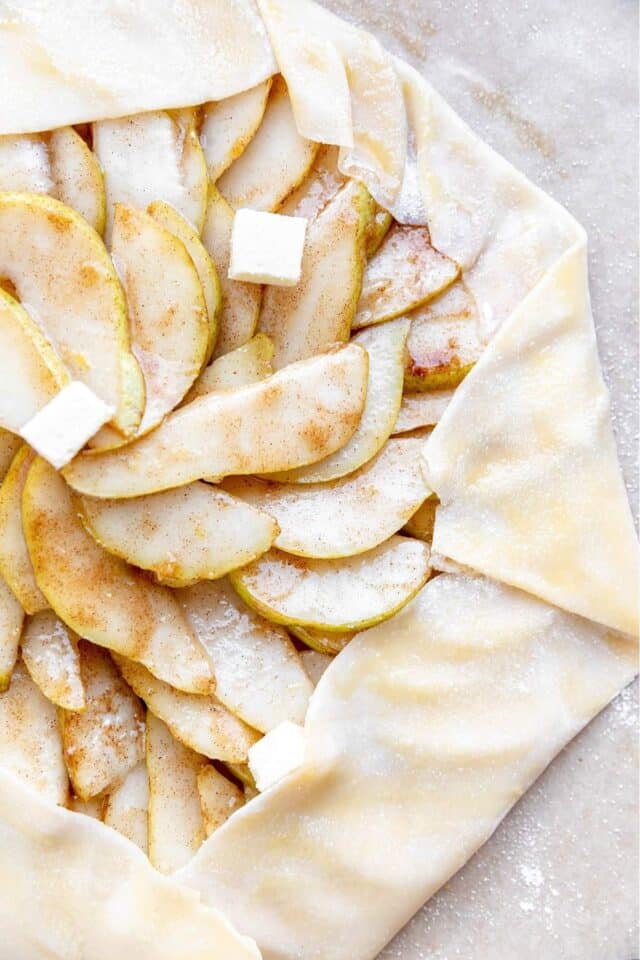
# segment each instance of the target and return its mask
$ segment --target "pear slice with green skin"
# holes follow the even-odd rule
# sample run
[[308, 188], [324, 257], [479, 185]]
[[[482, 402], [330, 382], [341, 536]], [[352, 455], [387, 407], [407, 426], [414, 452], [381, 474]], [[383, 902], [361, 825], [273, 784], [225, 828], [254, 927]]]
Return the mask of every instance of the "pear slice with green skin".
[[186, 691], [203, 694], [212, 690], [213, 680], [208, 659], [169, 590], [152, 582], [142, 573], [101, 548], [84, 528], [69, 490], [62, 477], [40, 458], [30, 468], [23, 495], [23, 527], [38, 585], [60, 619], [82, 637], [144, 663], [161, 678]]
[[235, 716], [213, 696], [200, 696], [183, 693], [167, 683], [159, 680], [141, 665], [114, 653], [114, 658], [127, 683], [144, 702], [153, 714], [167, 724], [174, 737], [190, 748], [209, 758], [242, 763], [246, 760], [249, 749], [260, 735]]
[[[0, 366], [3, 388], [0, 394], [0, 422], [15, 434], [59, 392], [70, 380], [67, 371], [48, 341], [23, 307], [0, 287]], [[12, 445], [3, 433], [2, 448], [6, 450]], [[17, 439], [12, 442], [19, 445], [21, 441]]]
[[439, 503], [437, 495], [433, 495], [428, 498], [409, 520], [405, 525], [404, 532], [431, 545], [434, 531], [436, 510]]
[[281, 76], [276, 76], [273, 81], [262, 121], [257, 131], [240, 156], [219, 179], [217, 184], [220, 191], [234, 209], [247, 208], [265, 211], [274, 211], [291, 192], [304, 179], [312, 164], [318, 149], [318, 144], [301, 136], [296, 125], [285, 81]]
[[308, 649], [301, 652], [301, 659], [306, 672], [315, 688], [324, 673], [331, 664], [333, 657], [312, 649]]
[[66, 765], [74, 793], [83, 801], [100, 795], [119, 783], [140, 761], [144, 754], [144, 708], [123, 680], [107, 652], [85, 641], [80, 641], [78, 647], [82, 680], [86, 693], [86, 708], [82, 711], [60, 711], [63, 745]]
[[362, 331], [352, 339], [351, 346], [357, 345], [366, 351], [369, 361], [366, 402], [357, 428], [350, 440], [334, 453], [320, 462], [301, 468], [284, 472], [272, 473], [268, 479], [301, 484], [324, 483], [338, 479], [352, 473], [375, 456], [387, 441], [396, 423], [402, 399], [406, 337], [408, 333], [410, 321], [402, 317], [389, 323]]
[[246, 802], [243, 791], [216, 769], [213, 765], [209, 764], [201, 768], [198, 773], [197, 780], [198, 789], [201, 803], [206, 835], [208, 837], [227, 821], [229, 817]]
[[63, 756], [61, 731], [55, 706], [45, 697], [31, 678], [23, 663], [19, 661], [14, 669], [10, 687], [0, 695], [0, 765], [25, 781], [42, 796], [54, 804], [66, 804], [69, 792], [69, 783]]
[[121, 203], [146, 211], [150, 203], [161, 200], [170, 204], [200, 233], [202, 229], [207, 199], [208, 177], [205, 159], [196, 131], [196, 115], [193, 109], [167, 111], [151, 111], [117, 119], [99, 121], [92, 125], [93, 148], [104, 173], [107, 201], [106, 238], [110, 241], [115, 203]]
[[427, 391], [455, 388], [472, 368], [479, 357], [484, 347], [479, 334], [479, 315], [474, 297], [463, 283], [458, 282], [434, 300], [411, 315], [411, 327], [407, 341], [407, 361], [405, 373], [405, 388], [412, 391]]
[[348, 340], [360, 292], [365, 264], [365, 242], [367, 227], [373, 215], [373, 201], [365, 186], [352, 180], [330, 202], [321, 214], [308, 226], [302, 262], [301, 280], [293, 287], [269, 286], [265, 288], [258, 327], [273, 340], [275, 351], [273, 361], [275, 369], [322, 352], [333, 343]]
[[144, 402], [144, 386], [138, 365], [130, 350], [127, 314], [123, 292], [112, 262], [99, 236], [77, 213], [51, 197], [32, 194], [0, 193], [0, 276], [9, 279], [34, 322], [40, 327], [73, 378], [82, 381], [106, 404], [115, 407], [113, 426], [128, 437], [135, 432], [141, 419]]
[[21, 511], [22, 495], [28, 472], [35, 457], [34, 452], [25, 444], [18, 452], [0, 488], [0, 572], [28, 615], [32, 615], [48, 608], [49, 604], [37, 585], [23, 531]]
[[161, 200], [150, 204], [148, 212], [159, 225], [171, 233], [183, 244], [195, 267], [199, 277], [205, 301], [209, 323], [206, 359], [208, 361], [214, 350], [217, 337], [218, 321], [222, 306], [222, 291], [215, 264], [201, 241], [199, 236], [186, 220], [168, 204]]
[[375, 211], [367, 233], [366, 252], [367, 259], [370, 259], [378, 250], [388, 233], [393, 223], [393, 216], [376, 202]]
[[233, 389], [255, 383], [265, 379], [273, 373], [272, 360], [274, 352], [274, 344], [266, 334], [259, 333], [244, 345], [216, 359], [203, 371], [186, 398], [187, 402], [217, 391]]
[[21, 605], [2, 577], [0, 575], [0, 693], [4, 692], [9, 686], [13, 670], [17, 660], [20, 640], [24, 619], [24, 611]]
[[102, 172], [95, 156], [80, 135], [72, 127], [66, 126], [41, 134], [27, 134], [12, 136], [0, 136], [0, 191], [16, 191], [51, 195], [75, 210], [99, 233], [104, 231], [106, 202]]
[[106, 801], [102, 815], [104, 823], [127, 838], [146, 854], [148, 853], [148, 827], [149, 781], [146, 763], [142, 761], [129, 772], [121, 784], [111, 791]]
[[200, 129], [200, 138], [210, 179], [214, 184], [220, 177], [243, 152], [251, 141], [259, 127], [264, 115], [272, 82], [270, 78], [255, 87], [219, 101], [206, 103], [202, 108], [202, 119]]
[[289, 194], [278, 209], [278, 213], [312, 220], [316, 218], [347, 182], [347, 178], [341, 173], [338, 166], [339, 148], [334, 146], [321, 145], [307, 175], [297, 188]]
[[[4, 480], [14, 458], [23, 443], [21, 437], [1, 427], [0, 428], [0, 483]], [[2, 311], [2, 307], [0, 304], [0, 315]]]
[[288, 631], [313, 651], [327, 656], [334, 657], [343, 650], [356, 634], [356, 631], [338, 632], [329, 632], [308, 627], [289, 625]]
[[386, 321], [407, 313], [432, 299], [452, 284], [461, 275], [457, 263], [432, 248], [428, 228], [396, 225], [388, 233], [379, 249], [368, 263], [365, 271], [362, 291], [353, 325], [357, 329]]
[[230, 495], [200, 481], [180, 488], [129, 500], [109, 500], [79, 497], [78, 504], [85, 526], [97, 542], [108, 551], [136, 566], [154, 572], [159, 579], [174, 586], [183, 586], [195, 581], [220, 578], [230, 571], [255, 559], [269, 549], [278, 534], [278, 525], [269, 515]]
[[228, 277], [231, 240], [234, 216], [234, 211], [215, 187], [210, 185], [202, 238], [203, 244], [215, 263], [218, 273], [222, 294], [222, 306], [219, 318], [218, 335], [213, 355], [219, 357], [232, 351], [249, 341], [255, 332], [259, 315], [262, 292], [260, 285], [233, 280]]
[[387, 442], [380, 453], [356, 472], [338, 480], [314, 485], [280, 484], [252, 478], [229, 478], [224, 484], [224, 489], [270, 515], [277, 521], [280, 530], [274, 545], [284, 551], [298, 556], [331, 559], [352, 556], [370, 550], [401, 529], [431, 492], [423, 477], [420, 462], [423, 439], [406, 438]]
[[148, 854], [153, 866], [162, 873], [171, 874], [189, 861], [197, 851], [206, 837], [197, 778], [206, 761], [199, 755], [175, 740], [167, 726], [151, 714], [147, 715], [146, 760], [149, 781]]
[[264, 381], [234, 390], [204, 396], [174, 412], [152, 433], [117, 451], [82, 454], [63, 471], [67, 480], [78, 492], [97, 497], [128, 498], [185, 485], [203, 477], [266, 473], [316, 461], [345, 445], [357, 428], [364, 406], [368, 365], [367, 352], [356, 343], [339, 346], [325, 354], [291, 365]]
[[261, 618], [239, 598], [226, 580], [198, 584], [177, 594], [189, 621], [211, 660], [216, 678], [216, 696], [226, 707], [252, 727], [266, 733], [286, 720], [303, 723], [312, 690], [303, 669], [297, 652], [285, 630]]
[[394, 535], [384, 543], [364, 554], [340, 560], [322, 560], [294, 557], [274, 549], [257, 561], [229, 575], [232, 584], [244, 600], [265, 617], [277, 623], [319, 629], [329, 633], [362, 630], [392, 616], [412, 599], [430, 575], [429, 549], [420, 541]]
[[22, 637], [21, 646], [23, 660], [32, 678], [51, 702], [65, 710], [74, 711], [83, 711], [86, 706], [86, 695], [80, 665], [77, 635], [71, 630], [49, 609], [30, 617], [25, 626]]
[[[116, 203], [112, 237], [112, 255], [119, 272], [126, 294], [131, 332], [132, 349], [144, 376], [146, 393], [146, 407], [136, 436], [143, 436], [159, 424], [181, 401], [199, 374], [207, 358], [211, 329], [202, 287], [192, 259], [183, 243], [144, 212]], [[114, 432], [107, 430], [95, 438], [91, 445], [95, 449], [116, 447], [110, 434]]]
[[447, 389], [416, 393], [404, 393], [399, 413], [393, 431], [394, 436], [430, 426], [435, 426], [441, 419], [454, 393], [454, 389]]

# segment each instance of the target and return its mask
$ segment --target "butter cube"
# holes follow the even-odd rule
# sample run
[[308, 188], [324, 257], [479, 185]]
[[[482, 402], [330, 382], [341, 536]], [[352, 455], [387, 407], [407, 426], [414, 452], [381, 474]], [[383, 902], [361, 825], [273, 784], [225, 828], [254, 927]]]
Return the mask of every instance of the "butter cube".
[[285, 720], [270, 731], [248, 751], [248, 764], [255, 781], [257, 789], [262, 792], [279, 781], [299, 767], [304, 761], [305, 740], [304, 727]]
[[65, 387], [21, 428], [20, 435], [35, 451], [57, 469], [62, 468], [82, 449], [90, 438], [107, 422], [113, 417], [115, 410], [100, 399], [83, 383], [75, 381]]
[[292, 217], [246, 209], [236, 211], [232, 230], [230, 263], [228, 277], [234, 280], [283, 286], [292, 286], [299, 283], [307, 222], [304, 218]]

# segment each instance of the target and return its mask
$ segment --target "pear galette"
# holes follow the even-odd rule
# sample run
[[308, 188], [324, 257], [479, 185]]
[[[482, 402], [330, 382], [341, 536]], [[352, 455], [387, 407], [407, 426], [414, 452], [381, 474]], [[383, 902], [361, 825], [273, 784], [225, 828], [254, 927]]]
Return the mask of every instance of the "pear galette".
[[143, 960], [233, 960], [368, 960], [470, 856], [563, 745], [635, 675], [637, 543], [616, 457], [589, 306], [585, 233], [572, 217], [479, 141], [416, 71], [387, 54], [374, 38], [302, 0], [203, 0], [135, 10], [113, 2], [28, 2], [0, 10], [0, 80], [13, 94], [0, 105], [0, 897], [1, 957], [111, 960], [132, 951]]

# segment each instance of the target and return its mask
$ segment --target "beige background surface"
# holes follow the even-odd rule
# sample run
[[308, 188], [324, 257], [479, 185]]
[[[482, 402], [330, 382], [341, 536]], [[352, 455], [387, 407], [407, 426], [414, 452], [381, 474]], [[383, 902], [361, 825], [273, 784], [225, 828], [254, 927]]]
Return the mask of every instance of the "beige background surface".
[[[638, 385], [637, 298], [637, 0], [336, 0], [321, 0], [330, 9], [369, 28], [391, 49], [418, 67], [480, 135], [564, 205], [585, 225], [590, 235], [591, 285], [602, 363], [611, 392], [618, 445], [633, 505], [637, 504]], [[637, 687], [628, 689], [568, 747], [514, 810], [480, 853], [434, 898], [384, 952], [384, 960], [630, 960], [638, 959]]]

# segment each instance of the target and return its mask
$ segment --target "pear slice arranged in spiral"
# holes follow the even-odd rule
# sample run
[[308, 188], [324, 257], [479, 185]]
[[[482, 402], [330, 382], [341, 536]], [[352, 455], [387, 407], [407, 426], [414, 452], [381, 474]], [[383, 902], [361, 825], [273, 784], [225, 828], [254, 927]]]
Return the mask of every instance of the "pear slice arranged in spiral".
[[224, 483], [225, 489], [273, 517], [280, 529], [274, 544], [281, 550], [300, 556], [330, 559], [351, 556], [370, 550], [401, 529], [430, 493], [421, 471], [420, 457], [423, 441], [415, 437], [388, 441], [379, 455], [354, 473], [335, 481], [310, 485], [284, 484], [251, 478], [231, 478]]
[[275, 349], [273, 362], [276, 369], [324, 351], [333, 343], [348, 340], [360, 292], [365, 264], [365, 244], [367, 228], [373, 216], [373, 200], [363, 184], [352, 181], [333, 198], [316, 220], [309, 224], [305, 243], [300, 282], [293, 287], [267, 286], [264, 292], [258, 328], [272, 339]]
[[[155, 431], [119, 450], [105, 453], [88, 453], [78, 457], [63, 471], [68, 481], [78, 492], [98, 497], [127, 498], [185, 485], [196, 479], [271, 472], [319, 460], [347, 443], [358, 426], [364, 405], [368, 364], [367, 355], [362, 347], [353, 343], [340, 346], [325, 354], [291, 365], [264, 381], [237, 389], [201, 397], [171, 414]], [[397, 408], [392, 417], [392, 425], [397, 415]]]
[[35, 324], [39, 327], [72, 377], [83, 382], [106, 404], [116, 409], [112, 425], [127, 437], [136, 431], [141, 418], [144, 401], [144, 387], [138, 365], [130, 349], [126, 307], [122, 289], [113, 264], [100, 238], [81, 216], [67, 206], [48, 196], [22, 193], [2, 193], [0, 197], [0, 275], [9, 281]]
[[374, 549], [358, 556], [339, 560], [322, 560], [294, 557], [274, 549], [257, 561], [231, 574], [230, 580], [242, 598], [258, 612], [277, 623], [319, 629], [331, 632], [362, 630], [390, 617], [408, 603], [426, 581], [430, 573], [429, 548], [420, 541], [395, 535]]
[[202, 109], [202, 121], [200, 129], [200, 140], [202, 145], [210, 179], [214, 184], [228, 168], [243, 152], [251, 141], [259, 127], [264, 115], [272, 82], [270, 78], [257, 86], [222, 100], [205, 104]]
[[106, 238], [110, 241], [116, 202], [145, 210], [153, 201], [165, 201], [173, 207], [200, 233], [202, 229], [207, 199], [208, 177], [205, 159], [197, 134], [195, 109], [151, 111], [117, 119], [102, 120], [93, 124], [93, 148], [104, 173], [107, 202]]
[[153, 571], [160, 580], [173, 586], [182, 586], [194, 581], [219, 578], [232, 570], [257, 558], [273, 544], [278, 532], [278, 525], [268, 514], [206, 483], [197, 482], [180, 488], [128, 500], [80, 499], [79, 505], [85, 525], [97, 542], [110, 552], [136, 566]]
[[437, 251], [431, 244], [428, 228], [395, 225], [388, 233], [381, 245], [369, 262], [365, 271], [362, 292], [353, 325], [355, 329], [389, 320], [405, 314], [432, 299], [453, 283], [459, 277], [460, 269], [455, 262]]
[[312, 164], [318, 148], [318, 144], [301, 136], [296, 125], [285, 81], [279, 75], [273, 81], [262, 121], [257, 131], [238, 159], [231, 165], [218, 181], [219, 190], [233, 208], [247, 207], [258, 210], [273, 211], [304, 178]]

